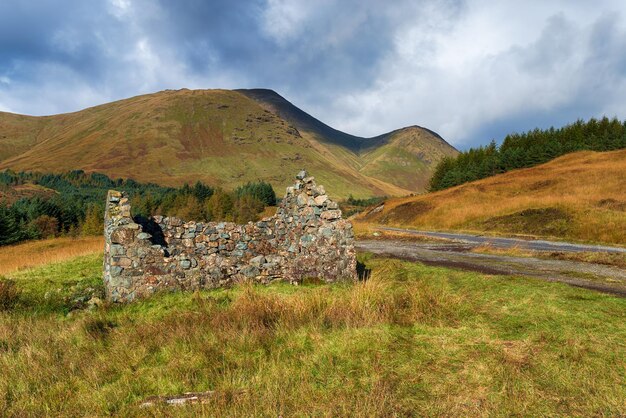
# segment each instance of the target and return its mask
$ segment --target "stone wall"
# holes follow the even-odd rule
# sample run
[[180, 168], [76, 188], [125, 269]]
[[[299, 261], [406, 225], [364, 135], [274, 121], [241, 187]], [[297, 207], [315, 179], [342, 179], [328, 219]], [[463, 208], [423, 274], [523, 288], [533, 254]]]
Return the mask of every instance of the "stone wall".
[[352, 225], [343, 219], [336, 203], [329, 199], [322, 186], [317, 186], [313, 178], [303, 171], [298, 174], [295, 184], [288, 188], [275, 216], [243, 225], [226, 222], [204, 222], [186, 221], [173, 217], [155, 216], [149, 219], [132, 218], [129, 198], [123, 192], [109, 191], [106, 204], [104, 232], [105, 238], [104, 269], [104, 281], [108, 300], [116, 302], [126, 302], [149, 296], [155, 292], [165, 290], [218, 288], [244, 281], [267, 283], [274, 280], [285, 280], [296, 284], [307, 278], [317, 278], [328, 282], [356, 279], [356, 263]]

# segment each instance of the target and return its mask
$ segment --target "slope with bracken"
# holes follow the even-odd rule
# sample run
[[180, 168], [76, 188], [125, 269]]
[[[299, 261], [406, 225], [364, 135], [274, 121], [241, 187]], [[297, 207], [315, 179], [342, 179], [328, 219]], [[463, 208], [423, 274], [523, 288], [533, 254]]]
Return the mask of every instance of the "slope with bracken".
[[[0, 113], [0, 169], [50, 171], [59, 172], [75, 169], [101, 172], [113, 177], [126, 177], [169, 185], [177, 185], [198, 180], [229, 189], [248, 181], [266, 180], [278, 187], [289, 183], [293, 174], [302, 168], [309, 169], [335, 197], [385, 195], [402, 195], [422, 191], [435, 165], [443, 156], [456, 154], [456, 150], [437, 135], [423, 128], [411, 127], [370, 139], [356, 137], [334, 130], [298, 109], [274, 92], [268, 91], [282, 100], [281, 105], [273, 107], [243, 91], [217, 90], [184, 90], [166, 91], [126, 99], [67, 114], [37, 117]], [[288, 107], [301, 118], [290, 117], [283, 111]]]
[[358, 222], [437, 230], [458, 230], [533, 235], [620, 244], [626, 244], [626, 150], [608, 152], [596, 152], [586, 151], [569, 154], [533, 168], [516, 170], [426, 195], [388, 200], [383, 206], [357, 216]]

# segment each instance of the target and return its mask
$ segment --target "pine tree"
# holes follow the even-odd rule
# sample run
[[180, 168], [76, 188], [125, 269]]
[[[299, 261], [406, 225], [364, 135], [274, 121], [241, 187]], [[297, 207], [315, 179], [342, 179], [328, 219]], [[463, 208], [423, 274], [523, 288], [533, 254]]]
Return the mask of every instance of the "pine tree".
[[234, 205], [234, 218], [236, 222], [241, 224], [257, 220], [259, 212], [262, 212], [265, 207], [264, 202], [255, 197], [251, 195], [244, 195], [241, 197], [236, 199]]
[[58, 231], [59, 223], [57, 218], [47, 215], [42, 215], [31, 221], [31, 228], [33, 231], [33, 235], [39, 238], [48, 238], [57, 235]]
[[21, 235], [18, 224], [15, 219], [14, 215], [11, 210], [11, 209], [4, 205], [0, 205], [0, 245], [6, 245], [14, 243], [21, 239]]
[[175, 215], [180, 218], [187, 220], [201, 220], [205, 219], [204, 209], [197, 198], [193, 195], [189, 195], [185, 196], [181, 196], [181, 206], [176, 209]]
[[103, 211], [98, 205], [92, 204], [87, 209], [84, 221], [81, 226], [81, 235], [99, 235], [103, 234], [104, 224], [104, 216]]

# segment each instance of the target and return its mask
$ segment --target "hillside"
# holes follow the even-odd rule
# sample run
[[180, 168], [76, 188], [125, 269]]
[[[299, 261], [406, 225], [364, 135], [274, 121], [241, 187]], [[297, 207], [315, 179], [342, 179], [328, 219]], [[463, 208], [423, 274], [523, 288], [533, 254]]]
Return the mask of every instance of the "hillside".
[[610, 119], [606, 116], [600, 119], [592, 118], [585, 122], [581, 119], [560, 128], [535, 129], [520, 133], [513, 133], [506, 136], [499, 146], [494, 140], [488, 145], [463, 151], [453, 158], [444, 158], [437, 166], [430, 181], [429, 190], [436, 191], [517, 169], [533, 167], [563, 155], [580, 151], [612, 151], [626, 148], [626, 121], [622, 122], [616, 118]]
[[372, 179], [387, 182], [407, 190], [420, 192], [425, 190], [436, 165], [442, 158], [457, 155], [457, 151], [435, 132], [419, 126], [411, 126], [370, 138], [359, 137], [342, 132], [325, 124], [298, 108], [274, 91], [265, 89], [236, 90], [255, 100], [265, 108], [284, 119], [297, 128], [300, 133], [314, 144], [322, 144], [338, 156], [343, 156], [343, 160], [356, 170]]
[[438, 230], [459, 230], [533, 235], [620, 244], [626, 244], [626, 150], [608, 152], [581, 152], [569, 154], [533, 168], [516, 170], [426, 195], [388, 200], [382, 209], [377, 208], [356, 218], [362, 222]]
[[6, 203], [11, 204], [20, 199], [37, 197], [48, 198], [57, 194], [54, 190], [35, 184], [23, 184], [12, 186], [8, 186], [0, 183], [0, 203]]
[[60, 172], [76, 169], [101, 172], [113, 177], [129, 177], [139, 181], [173, 185], [200, 180], [212, 185], [231, 189], [247, 181], [262, 180], [269, 181], [281, 191], [299, 169], [305, 168], [319, 179], [333, 196], [405, 195], [423, 190], [437, 162], [446, 155], [454, 155], [458, 152], [437, 135], [423, 128], [409, 127], [370, 139], [355, 137], [333, 129], [300, 110], [272, 91], [263, 91], [275, 99], [273, 107], [261, 98], [241, 91], [217, 90], [184, 90], [166, 91], [126, 99], [67, 114], [37, 117], [0, 113], [0, 169], [51, 171]]

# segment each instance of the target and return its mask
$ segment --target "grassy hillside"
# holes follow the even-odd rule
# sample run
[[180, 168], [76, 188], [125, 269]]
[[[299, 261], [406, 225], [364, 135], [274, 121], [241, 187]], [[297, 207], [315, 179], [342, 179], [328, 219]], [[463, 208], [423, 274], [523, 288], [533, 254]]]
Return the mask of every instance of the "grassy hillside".
[[438, 164], [431, 179], [429, 190], [434, 191], [441, 190], [472, 181], [477, 180], [516, 169], [533, 167], [569, 153], [581, 151], [612, 151], [626, 148], [626, 121], [622, 122], [615, 118], [611, 119], [604, 117], [600, 119], [591, 118], [587, 122], [580, 120], [557, 129], [552, 127], [544, 130], [538, 128], [522, 133], [514, 133], [507, 135], [499, 146], [493, 141], [488, 145], [464, 151], [453, 158], [444, 158]]
[[[563, 285], [526, 279], [480, 275], [381, 259], [362, 259], [372, 270], [372, 279], [352, 285], [309, 284], [298, 287], [282, 284], [261, 287], [241, 286], [228, 290], [166, 294], [131, 305], [83, 309], [85, 297], [101, 290], [101, 256], [97, 254], [13, 274], [21, 295], [16, 305], [0, 314], [0, 416], [74, 416], [78, 415], [161, 416], [409, 416], [619, 416], [625, 414], [626, 377], [623, 365], [626, 360], [626, 300]], [[207, 404], [139, 409], [141, 401], [153, 395], [169, 395], [212, 390]]]
[[361, 153], [363, 164], [359, 172], [374, 178], [385, 179], [406, 189], [417, 191], [424, 191], [427, 187], [434, 168], [442, 158], [456, 154], [456, 151], [443, 140], [437, 141], [429, 131], [419, 127], [409, 127], [389, 133], [386, 142], [376, 147], [371, 147]]
[[381, 211], [371, 211], [358, 217], [358, 221], [370, 223], [439, 230], [459, 230], [521, 234], [620, 244], [626, 243], [626, 150], [607, 152], [581, 152], [569, 154], [542, 165], [531, 168], [516, 170], [438, 192], [419, 196], [388, 200]]
[[[171, 185], [201, 181], [231, 189], [240, 184], [260, 179], [271, 182], [281, 191], [301, 168], [307, 168], [335, 197], [383, 195], [402, 195], [421, 190], [432, 170], [431, 165], [456, 151], [442, 140], [426, 131], [402, 140], [416, 142], [399, 157], [395, 144], [397, 133], [367, 149], [368, 153], [377, 152], [372, 164], [362, 150], [307, 131], [300, 132], [296, 126], [240, 92], [223, 90], [180, 90], [161, 92], [114, 102], [73, 113], [46, 117], [32, 117], [0, 113], [0, 169], [54, 171], [58, 172], [76, 169], [101, 172], [114, 177], [130, 177], [140, 181]], [[368, 141], [347, 135], [357, 141]]]
[[297, 128], [302, 135], [313, 143], [318, 143], [331, 150], [332, 154], [339, 157], [354, 169], [374, 182], [387, 182], [407, 190], [420, 192], [425, 190], [436, 166], [443, 158], [456, 156], [459, 152], [434, 132], [422, 127], [416, 126], [407, 127], [374, 137], [368, 138], [359, 137], [339, 131], [325, 124], [298, 108], [274, 91], [265, 89], [251, 89], [238, 91], [260, 103], [263, 107], [278, 115]]
[[12, 274], [16, 271], [49, 264], [76, 258], [78, 256], [103, 252], [104, 244], [102, 235], [76, 238], [72, 237], [64, 237], [32, 241], [15, 245], [0, 247], [0, 275]]

